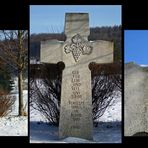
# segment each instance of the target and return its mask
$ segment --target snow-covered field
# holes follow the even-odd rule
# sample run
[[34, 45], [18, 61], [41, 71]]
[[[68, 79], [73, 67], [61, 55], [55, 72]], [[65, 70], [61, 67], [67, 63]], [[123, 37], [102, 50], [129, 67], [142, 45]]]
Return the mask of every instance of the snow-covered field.
[[[28, 134], [28, 116], [23, 117], [19, 117], [18, 114], [18, 96], [17, 85], [17, 81], [15, 81], [15, 85], [13, 86], [15, 86], [11, 93], [11, 95], [12, 95], [16, 96], [16, 100], [14, 105], [13, 106], [13, 111], [6, 117], [4, 117], [0, 118], [0, 136], [27, 136]], [[25, 90], [23, 91], [24, 105], [26, 104], [26, 111], [28, 111], [28, 90]]]
[[64, 139], [60, 140], [59, 141], [58, 134], [58, 127], [52, 126], [51, 126], [45, 122], [45, 121], [43, 118], [38, 112], [31, 108], [30, 111], [30, 142], [33, 143], [121, 143], [122, 136], [121, 129], [121, 97], [118, 97], [114, 103], [113, 106], [109, 107], [99, 121], [98, 127], [94, 127], [93, 132], [93, 141], [91, 141], [79, 138], [73, 137], [68, 137]]

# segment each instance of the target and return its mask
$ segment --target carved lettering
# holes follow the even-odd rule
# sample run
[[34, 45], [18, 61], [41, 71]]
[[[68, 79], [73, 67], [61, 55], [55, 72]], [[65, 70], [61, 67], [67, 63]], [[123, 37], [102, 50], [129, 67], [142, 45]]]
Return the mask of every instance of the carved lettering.
[[81, 86], [81, 83], [73, 83], [73, 86], [79, 86], [77, 87]]
[[72, 80], [72, 83], [76, 83], [80, 82], [80, 79], [78, 78], [72, 78], [71, 82]]
[[[79, 89], [79, 86], [74, 86], [72, 85], [71, 87], [73, 91], [77, 91], [78, 93]], [[80, 95], [80, 92], [79, 93]]]
[[78, 117], [76, 118], [83, 116], [79, 113], [71, 113], [71, 117]]
[[74, 75], [79, 74], [79, 71], [77, 70], [73, 70], [75, 71], [72, 71], [73, 76]]
[[72, 105], [82, 105], [80, 106], [84, 105], [84, 101], [69, 101], [69, 104]]
[[[71, 97], [71, 101], [70, 99], [69, 103], [71, 107], [71, 118], [73, 121], [78, 123], [80, 120], [82, 116], [81, 112], [80, 114], [80, 110], [84, 105], [84, 101], [80, 101], [82, 97], [80, 89], [81, 85], [81, 84], [80, 80], [81, 81], [79, 72], [78, 70], [74, 70], [73, 72], [72, 70], [71, 85], [72, 92]], [[75, 125], [72, 127], [77, 129], [79, 127]]]
[[72, 117], [73, 121], [80, 121], [80, 118], [78, 118], [74, 117], [73, 119]]
[[73, 129], [80, 129], [80, 126], [78, 125], [74, 125], [70, 127]]

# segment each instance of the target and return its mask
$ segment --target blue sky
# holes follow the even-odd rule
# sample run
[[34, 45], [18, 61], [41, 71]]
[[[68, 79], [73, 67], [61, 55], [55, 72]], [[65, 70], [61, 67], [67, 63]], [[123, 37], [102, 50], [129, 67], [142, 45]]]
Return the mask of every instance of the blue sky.
[[48, 5], [31, 5], [30, 8], [30, 33], [45, 33], [56, 32], [60, 32], [64, 31], [64, 25], [65, 13], [68, 12], [84, 12], [89, 13], [89, 23], [90, 27], [101, 26], [108, 26], [121, 25], [121, 6], [119, 5], [95, 5], [52, 5], [46, 6]]
[[125, 42], [124, 45], [125, 53], [124, 51], [125, 62], [129, 62], [132, 61], [138, 64], [147, 64], [148, 66], [148, 30], [125, 30], [124, 39], [125, 37], [124, 42]]

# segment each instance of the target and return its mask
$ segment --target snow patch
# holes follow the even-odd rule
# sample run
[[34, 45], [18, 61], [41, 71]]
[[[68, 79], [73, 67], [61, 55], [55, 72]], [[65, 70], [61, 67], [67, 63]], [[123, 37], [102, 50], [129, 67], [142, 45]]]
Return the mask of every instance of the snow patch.
[[148, 67], [148, 65], [139, 65], [142, 67]]
[[100, 117], [99, 121], [108, 122], [112, 122], [110, 121], [116, 122], [117, 121], [121, 121], [121, 97], [117, 97], [115, 103], [114, 101], [113, 105], [108, 107], [102, 117]]
[[[17, 78], [15, 78], [14, 81], [14, 87], [10, 94], [11, 96], [15, 96], [16, 98], [16, 100], [12, 108], [13, 110], [8, 116], [0, 118], [0, 136], [27, 136], [28, 134], [28, 116], [23, 116], [19, 117], [18, 114], [18, 103], [19, 105], [18, 98], [18, 93]], [[28, 111], [28, 90], [23, 90], [23, 95], [24, 103], [25, 107], [27, 113]], [[24, 81], [27, 83], [27, 80]]]
[[85, 139], [74, 137], [68, 137], [62, 140], [62, 141], [70, 143], [88, 143], [92, 142], [93, 144], [93, 141], [90, 141]]
[[0, 118], [0, 136], [27, 136], [28, 134], [28, 117], [17, 117], [11, 116], [13, 117], [8, 116], [10, 117], [4, 117]]

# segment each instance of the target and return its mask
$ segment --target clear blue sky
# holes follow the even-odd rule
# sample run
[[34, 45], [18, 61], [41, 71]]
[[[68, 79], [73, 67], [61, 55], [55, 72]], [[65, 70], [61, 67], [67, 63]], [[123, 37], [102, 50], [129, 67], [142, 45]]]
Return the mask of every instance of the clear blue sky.
[[121, 6], [119, 5], [85, 5], [48, 5], [31, 5], [30, 8], [30, 33], [43, 33], [58, 32], [62, 32], [64, 28], [65, 13], [68, 12], [84, 12], [89, 13], [89, 18], [90, 22], [89, 23], [90, 27], [99, 26], [108, 26], [121, 25]]
[[124, 41], [124, 45], [125, 53], [124, 51], [125, 62], [129, 62], [132, 61], [138, 64], [144, 64], [148, 65], [148, 30], [125, 30], [124, 39], [125, 37]]

